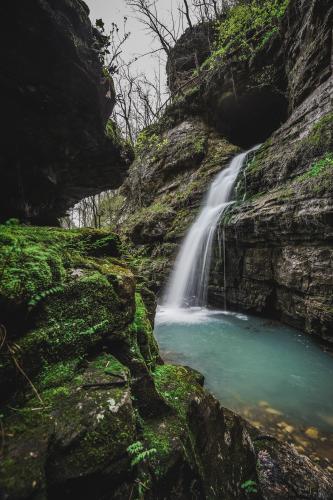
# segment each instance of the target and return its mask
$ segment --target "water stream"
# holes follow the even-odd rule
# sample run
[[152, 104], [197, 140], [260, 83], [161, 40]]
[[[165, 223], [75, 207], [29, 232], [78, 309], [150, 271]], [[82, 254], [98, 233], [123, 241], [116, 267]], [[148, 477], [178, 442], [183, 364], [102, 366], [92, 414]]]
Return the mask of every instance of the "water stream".
[[203, 203], [200, 213], [190, 229], [182, 245], [169, 281], [164, 302], [170, 307], [197, 306], [205, 306], [207, 301], [208, 282], [211, 260], [212, 248], [218, 223], [224, 211], [231, 202], [231, 197], [236, 179], [249, 153], [255, 150], [260, 146], [256, 146], [247, 152], [239, 154], [230, 162], [229, 166], [221, 171], [212, 183]]
[[[200, 212], [184, 240], [169, 281], [163, 304], [158, 308], [155, 325], [155, 331], [162, 353], [167, 361], [191, 366], [204, 374], [207, 386], [219, 399], [223, 405], [238, 412], [264, 431], [295, 444], [299, 451], [305, 452], [333, 472], [333, 358], [306, 335], [273, 321], [225, 311], [213, 311], [206, 308], [208, 283], [212, 249], [217, 226], [223, 212], [230, 203], [235, 182], [249, 152], [235, 157], [226, 168], [214, 180], [205, 198]], [[223, 251], [225, 256], [224, 240]]]

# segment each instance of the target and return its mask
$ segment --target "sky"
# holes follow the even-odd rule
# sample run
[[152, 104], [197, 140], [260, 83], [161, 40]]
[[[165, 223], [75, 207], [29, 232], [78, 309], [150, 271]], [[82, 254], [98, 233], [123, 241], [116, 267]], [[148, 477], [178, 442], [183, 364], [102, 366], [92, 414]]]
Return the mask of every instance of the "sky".
[[[112, 22], [115, 22], [119, 27], [123, 25], [123, 20], [124, 16], [128, 17], [126, 30], [132, 32], [123, 49], [123, 56], [126, 60], [130, 60], [136, 56], [146, 53], [159, 47], [158, 41], [153, 39], [152, 35], [148, 34], [140, 22], [135, 15], [127, 5], [125, 0], [84, 0], [90, 10], [90, 19], [94, 25], [96, 19], [102, 18], [105, 24], [107, 30], [109, 30]], [[159, 63], [158, 58], [148, 55], [135, 63], [133, 67], [138, 72], [144, 71], [148, 77], [154, 76], [154, 70], [158, 71]], [[177, 0], [159, 0], [159, 14], [166, 20], [169, 12], [175, 5]], [[163, 73], [166, 71], [163, 66]]]

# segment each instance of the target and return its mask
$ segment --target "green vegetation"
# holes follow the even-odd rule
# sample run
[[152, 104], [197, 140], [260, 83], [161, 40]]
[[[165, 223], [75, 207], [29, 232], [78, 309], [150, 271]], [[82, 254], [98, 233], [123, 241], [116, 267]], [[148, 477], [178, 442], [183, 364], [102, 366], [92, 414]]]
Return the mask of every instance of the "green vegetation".
[[58, 256], [61, 251], [65, 252], [64, 245], [60, 238], [56, 237], [54, 246], [50, 247], [48, 243], [49, 239], [46, 230], [42, 230], [42, 243], [38, 244], [36, 233], [22, 231], [20, 226], [12, 227], [14, 226], [0, 226], [0, 262], [1, 260], [0, 273], [1, 277], [0, 284], [0, 295], [2, 300], [13, 301], [19, 304], [32, 304], [44, 293], [52, 288], [61, 285], [64, 281], [65, 272], [63, 260]]
[[119, 239], [106, 231], [84, 230], [65, 230], [53, 228], [31, 227], [9, 224], [0, 226], [0, 274], [1, 278], [0, 287], [0, 300], [14, 303], [18, 305], [33, 306], [49, 295], [61, 292], [67, 279], [67, 270], [76, 265], [77, 261], [88, 255], [98, 255], [107, 254], [113, 256], [119, 255]]
[[255, 481], [251, 480], [246, 480], [241, 486], [242, 490], [243, 488], [246, 493], [257, 493], [257, 485]]
[[153, 330], [149, 319], [147, 310], [140, 293], [136, 291], [135, 296], [135, 304], [136, 304], [134, 321], [131, 325], [131, 331], [135, 334], [140, 351], [148, 367], [151, 368], [155, 366], [157, 358], [159, 357], [158, 348], [156, 341], [154, 337]]
[[157, 366], [154, 372], [154, 378], [156, 386], [159, 391], [171, 407], [173, 407], [182, 418], [186, 418], [187, 407], [188, 403], [194, 396], [196, 391], [199, 396], [202, 391], [201, 387], [197, 384], [198, 380], [196, 376], [196, 372], [181, 366], [167, 365], [160, 365], [162, 366]]
[[135, 148], [136, 155], [140, 158], [145, 154], [149, 153], [157, 154], [161, 153], [165, 147], [169, 142], [167, 138], [162, 138], [159, 134], [155, 132], [156, 128], [154, 125], [145, 129], [139, 133], [136, 141]]
[[[3, 398], [12, 398], [1, 414], [1, 432], [7, 433], [2, 445], [5, 454], [0, 467], [1, 483], [16, 496], [29, 497], [35, 490], [45, 488], [44, 466], [46, 449], [54, 439], [61, 457], [57, 459], [56, 479], [93, 474], [105, 468], [114, 457], [125, 456], [127, 447], [137, 439], [136, 423], [142, 418], [133, 407], [136, 395], [130, 392], [131, 375], [128, 367], [120, 362], [117, 357], [148, 377], [150, 369], [155, 367], [158, 351], [148, 313], [141, 294], [135, 291], [134, 276], [119, 258], [120, 246], [118, 238], [111, 233], [100, 230], [64, 230], [21, 226], [15, 220], [0, 227], [1, 253], [1, 279], [0, 298], [4, 313], [1, 318], [0, 333], [0, 390]], [[147, 446], [131, 458], [134, 465], [146, 465], [157, 453], [153, 446]], [[151, 402], [158, 395], [151, 380], [141, 395]], [[116, 339], [115, 356], [109, 352], [102, 353], [105, 340]], [[26, 314], [16, 314], [16, 310], [24, 310]], [[123, 467], [128, 471], [128, 464], [125, 459]]]
[[160, 201], [157, 201], [146, 207], [139, 209], [131, 215], [128, 218], [124, 223], [122, 229], [124, 233], [132, 233], [135, 229], [139, 230], [141, 225], [146, 226], [155, 221], [161, 220], [161, 218], [167, 214], [172, 214], [173, 212], [172, 207]]
[[[70, 378], [79, 368], [80, 362], [90, 349], [98, 344], [104, 336], [116, 329], [122, 330], [124, 335], [129, 335], [127, 329], [134, 317], [134, 282], [132, 274], [114, 255], [119, 255], [119, 239], [110, 232], [98, 230], [65, 230], [54, 228], [22, 226], [12, 221], [8, 224], [0, 226], [0, 276], [0, 303], [2, 311], [0, 330], [0, 359], [1, 391], [5, 394], [13, 384], [30, 387], [36, 395], [36, 386], [41, 390], [61, 384]], [[34, 384], [30, 378], [35, 378]], [[124, 298], [127, 302], [123, 305]]]
[[[125, 140], [120, 129], [114, 120], [109, 118], [106, 125], [105, 130], [105, 135], [110, 139], [111, 139], [114, 145], [124, 148], [127, 154], [130, 158], [134, 156], [134, 153], [132, 145], [129, 141]], [[109, 76], [111, 83], [113, 88], [113, 82], [111, 77]]]
[[210, 57], [204, 62], [203, 67], [211, 68], [227, 57], [234, 56], [241, 60], [249, 59], [254, 53], [261, 49], [278, 30], [279, 23], [287, 8], [290, 0], [253, 0], [249, 3], [236, 5], [228, 11], [226, 19], [218, 22], [216, 26], [217, 36], [217, 40], [215, 49]]
[[73, 380], [77, 372], [79, 366], [83, 359], [82, 357], [78, 357], [65, 361], [61, 361], [55, 364], [51, 364], [45, 363], [42, 371], [38, 377], [36, 382], [39, 389], [41, 390], [48, 389], [62, 385]]
[[319, 147], [321, 151], [328, 149], [332, 146], [333, 140], [333, 113], [328, 113], [321, 118], [313, 127], [309, 136], [309, 137], [304, 140], [312, 147]]
[[[240, 199], [245, 192], [247, 201], [254, 201], [259, 198], [267, 197], [285, 200], [289, 199], [293, 196], [321, 196], [331, 192], [333, 188], [332, 177], [333, 155], [332, 151], [333, 143], [333, 113], [325, 115], [313, 125], [308, 135], [299, 141], [287, 146], [282, 153], [280, 149], [275, 146], [271, 148], [271, 139], [266, 142], [249, 162], [245, 171], [247, 188], [245, 191], [245, 178], [240, 178]], [[274, 187], [267, 191], [259, 193], [253, 192], [252, 186], [263, 185], [259, 178], [263, 176], [269, 181], [271, 177], [270, 171], [288, 171], [290, 176], [285, 179], [285, 184]]]
[[131, 462], [131, 466], [133, 467], [143, 462], [144, 462], [148, 461], [151, 457], [157, 453], [157, 450], [154, 448], [148, 449], [144, 449], [143, 445], [140, 441], [136, 441], [138, 442], [135, 442], [127, 448], [127, 450], [129, 454], [132, 458]]
[[302, 181], [306, 180], [310, 178], [317, 177], [323, 174], [328, 170], [330, 171], [333, 167], [333, 153], [326, 153], [323, 158], [320, 159], [312, 164], [309, 170], [305, 173], [301, 175], [296, 178], [297, 181]]

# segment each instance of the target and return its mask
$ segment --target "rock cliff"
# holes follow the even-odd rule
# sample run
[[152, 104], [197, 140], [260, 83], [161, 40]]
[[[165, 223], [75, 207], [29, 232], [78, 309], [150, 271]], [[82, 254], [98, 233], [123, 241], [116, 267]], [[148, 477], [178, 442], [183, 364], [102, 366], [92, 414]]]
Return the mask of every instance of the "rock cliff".
[[[226, 284], [223, 275], [223, 265], [217, 251], [211, 278], [210, 305], [223, 305], [225, 296], [229, 307], [273, 316], [325, 340], [332, 341], [333, 281], [332, 252], [332, 199], [333, 131], [332, 110], [333, 88], [332, 65], [332, 40], [333, 6], [326, 0], [294, 0], [273, 14], [280, 20], [266, 21], [266, 29], [244, 29], [243, 44], [235, 49], [229, 39], [227, 47], [223, 46], [219, 33], [204, 25], [193, 31], [187, 30], [176, 46], [168, 67], [174, 98], [159, 123], [139, 138], [139, 154], [120, 193], [124, 198], [126, 216], [122, 221], [124, 233], [134, 242], [142, 246], [141, 257], [142, 273], [148, 272], [157, 289], [163, 288], [181, 238], [196, 214], [201, 200], [214, 175], [223, 168], [239, 148], [246, 148], [256, 143], [264, 143], [255, 158], [250, 158], [237, 186], [237, 202], [221, 221], [226, 236]], [[217, 50], [209, 56], [197, 50], [198, 40], [205, 36], [211, 41], [214, 37]], [[141, 184], [139, 201], [134, 191], [139, 178]]]
[[56, 224], [58, 217], [63, 216], [68, 208], [84, 197], [108, 188], [116, 188], [123, 181], [128, 165], [128, 152], [120, 145], [105, 135], [105, 125], [114, 105], [115, 97], [111, 78], [103, 78], [99, 55], [100, 41], [97, 31], [93, 29], [89, 20], [87, 6], [80, 0], [40, 0], [27, 7], [23, 2], [6, 2], [2, 9], [2, 16], [11, 27], [11, 37], [6, 30], [2, 30], [0, 47], [2, 63], [0, 86], [2, 117], [2, 144], [0, 154], [0, 217], [2, 221], [13, 217], [45, 224]]

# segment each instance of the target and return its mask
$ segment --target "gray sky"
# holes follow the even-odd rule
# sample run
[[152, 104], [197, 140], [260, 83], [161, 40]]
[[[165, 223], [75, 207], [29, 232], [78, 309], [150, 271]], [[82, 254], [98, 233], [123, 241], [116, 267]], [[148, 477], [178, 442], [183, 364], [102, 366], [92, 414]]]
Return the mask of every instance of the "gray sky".
[[[85, 0], [90, 10], [90, 19], [94, 25], [97, 18], [102, 18], [108, 31], [114, 21], [120, 28], [123, 24], [124, 15], [128, 17], [127, 26], [126, 30], [131, 32], [131, 35], [123, 47], [123, 56], [126, 60], [130, 60], [136, 56], [143, 54], [159, 47], [158, 42], [152, 38], [152, 35], [148, 34], [141, 23], [135, 18], [135, 14], [128, 7], [125, 0]], [[144, 71], [148, 77], [154, 75], [154, 70], [158, 71], [158, 58], [150, 55], [139, 60], [133, 67], [139, 72]], [[164, 19], [168, 19], [168, 13], [176, 4], [176, 0], [159, 0], [159, 14]], [[165, 73], [165, 69], [163, 65], [163, 73]]]

